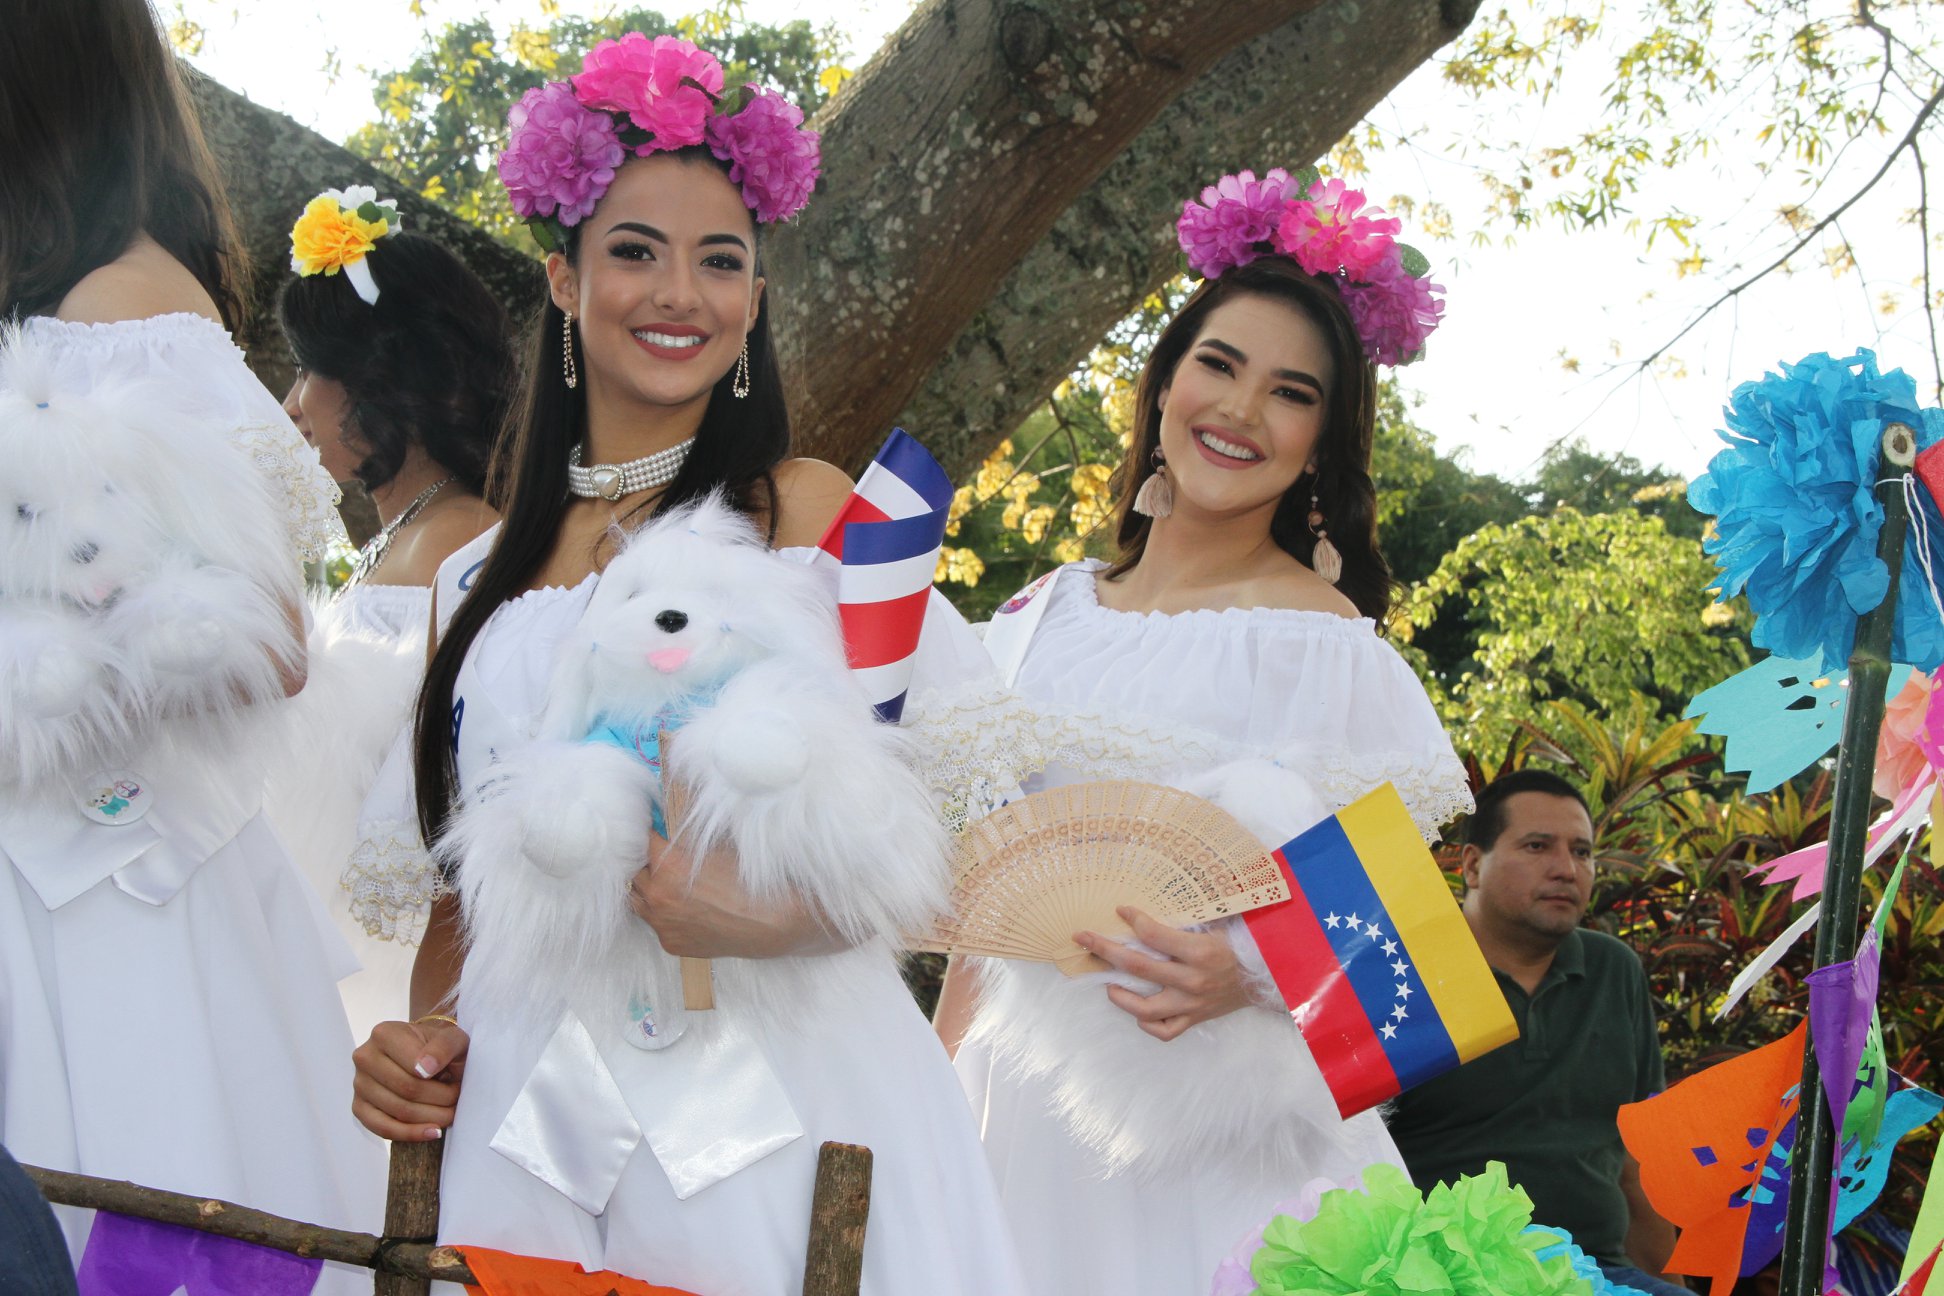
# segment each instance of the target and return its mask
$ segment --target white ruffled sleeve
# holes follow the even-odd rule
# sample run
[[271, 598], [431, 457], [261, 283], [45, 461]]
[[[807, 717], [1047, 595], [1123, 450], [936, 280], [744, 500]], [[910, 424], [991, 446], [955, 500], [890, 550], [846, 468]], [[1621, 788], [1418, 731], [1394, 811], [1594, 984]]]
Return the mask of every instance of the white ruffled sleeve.
[[1282, 740], [1273, 747], [1274, 760], [1304, 774], [1333, 805], [1345, 806], [1384, 782], [1393, 783], [1426, 840], [1435, 840], [1442, 826], [1473, 808], [1466, 774], [1424, 689], [1409, 666], [1389, 643], [1371, 634], [1346, 653], [1328, 674], [1341, 683], [1322, 688], [1302, 677], [1316, 666], [1275, 660], [1265, 662], [1256, 692], [1266, 713], [1279, 714]]

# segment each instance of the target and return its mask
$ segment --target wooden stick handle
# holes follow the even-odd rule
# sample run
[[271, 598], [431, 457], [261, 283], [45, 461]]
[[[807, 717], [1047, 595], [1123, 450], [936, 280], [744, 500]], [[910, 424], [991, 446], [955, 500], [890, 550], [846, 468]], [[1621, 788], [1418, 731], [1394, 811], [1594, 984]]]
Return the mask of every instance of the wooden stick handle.
[[861, 1289], [864, 1245], [870, 1205], [873, 1159], [869, 1147], [825, 1141], [820, 1150], [813, 1196], [802, 1296], [857, 1296]]
[[706, 958], [694, 958], [685, 956], [679, 959], [684, 1002], [685, 1007], [690, 1010], [712, 1010], [715, 1006], [713, 995], [713, 980], [710, 960]]
[[[435, 1243], [438, 1226], [443, 1139], [420, 1142], [394, 1142], [391, 1147], [384, 1229], [387, 1237], [429, 1244]], [[430, 1281], [425, 1277], [380, 1271], [374, 1282], [374, 1296], [430, 1296]]]

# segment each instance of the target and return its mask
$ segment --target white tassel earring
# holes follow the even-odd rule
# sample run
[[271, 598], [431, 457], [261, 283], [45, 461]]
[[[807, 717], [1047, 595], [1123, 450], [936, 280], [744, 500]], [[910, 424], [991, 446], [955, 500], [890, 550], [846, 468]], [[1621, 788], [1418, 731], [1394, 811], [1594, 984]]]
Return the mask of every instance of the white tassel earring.
[[749, 361], [748, 343], [746, 338], [738, 359], [734, 378], [732, 384], [732, 394], [737, 398], [747, 398], [750, 392]]
[[574, 316], [569, 312], [563, 312], [563, 372], [565, 384], [570, 390], [578, 387], [578, 376], [573, 351], [573, 328]]
[[1153, 471], [1143, 482], [1136, 495], [1132, 505], [1133, 512], [1152, 518], [1166, 518], [1172, 511], [1173, 499], [1172, 484], [1167, 475], [1165, 459], [1157, 445], [1152, 455]]
[[1325, 519], [1319, 507], [1319, 494], [1313, 489], [1306, 523], [1315, 538], [1311, 561], [1312, 569], [1326, 581], [1336, 585], [1342, 574], [1342, 555], [1330, 540], [1324, 525]]

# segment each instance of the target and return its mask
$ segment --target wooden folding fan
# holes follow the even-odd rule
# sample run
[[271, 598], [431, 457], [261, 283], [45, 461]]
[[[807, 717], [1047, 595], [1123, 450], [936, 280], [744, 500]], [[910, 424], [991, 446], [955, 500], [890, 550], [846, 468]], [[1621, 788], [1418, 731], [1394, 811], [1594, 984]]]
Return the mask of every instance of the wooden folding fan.
[[1111, 938], [1132, 934], [1115, 910], [1131, 904], [1172, 927], [1211, 921], [1289, 899], [1288, 882], [1267, 849], [1231, 815], [1200, 797], [1164, 786], [1128, 780], [1063, 785], [1024, 797], [971, 824], [957, 842], [952, 912], [912, 948], [935, 952], [977, 954], [1054, 963], [1068, 975], [1108, 970], [1105, 963], [1073, 944], [1074, 932], [1092, 931]]

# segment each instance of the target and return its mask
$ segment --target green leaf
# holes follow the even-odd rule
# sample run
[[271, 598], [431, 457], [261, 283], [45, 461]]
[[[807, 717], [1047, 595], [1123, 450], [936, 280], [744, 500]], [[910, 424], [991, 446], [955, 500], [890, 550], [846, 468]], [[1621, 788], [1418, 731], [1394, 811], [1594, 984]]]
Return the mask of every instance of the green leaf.
[[1398, 243], [1402, 267], [1407, 274], [1414, 278], [1421, 278], [1428, 274], [1430, 267], [1429, 259], [1419, 250], [1411, 245]]
[[535, 241], [544, 253], [551, 253], [559, 250], [562, 241], [559, 235], [557, 223], [550, 217], [536, 216], [527, 220], [525, 224]]
[[359, 219], [372, 224], [387, 217], [387, 213], [380, 209], [375, 202], [367, 202], [361, 204], [356, 213]]

